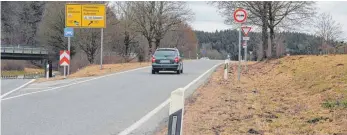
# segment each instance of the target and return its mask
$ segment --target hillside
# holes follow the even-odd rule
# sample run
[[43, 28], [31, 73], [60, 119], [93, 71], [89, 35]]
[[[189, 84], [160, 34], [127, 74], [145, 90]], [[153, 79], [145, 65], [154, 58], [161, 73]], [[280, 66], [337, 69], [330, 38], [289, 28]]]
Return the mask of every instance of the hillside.
[[292, 56], [270, 61], [257, 63], [249, 66], [249, 72], [243, 72], [240, 83], [237, 82], [237, 75], [234, 70], [236, 65], [229, 67], [232, 71], [227, 82], [223, 80], [223, 68], [219, 67], [217, 71], [213, 74], [208, 83], [198, 89], [193, 95], [192, 99], [188, 101], [185, 108], [184, 125], [184, 134], [195, 135], [199, 135], [252, 134], [331, 134], [347, 133], [347, 55], [340, 55], [330, 56], [327, 55], [323, 56]]

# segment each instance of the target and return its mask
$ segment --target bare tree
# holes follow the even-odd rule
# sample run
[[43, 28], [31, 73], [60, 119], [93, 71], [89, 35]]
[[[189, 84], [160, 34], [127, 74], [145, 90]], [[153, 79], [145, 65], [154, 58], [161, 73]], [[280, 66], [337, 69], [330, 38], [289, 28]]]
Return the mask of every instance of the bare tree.
[[[167, 32], [176, 29], [178, 25], [190, 19], [192, 14], [190, 10], [187, 8], [187, 4], [185, 2], [153, 1], [147, 2], [134, 2], [132, 11], [135, 11], [135, 15], [134, 20], [136, 24], [136, 30], [142, 34], [146, 38], [148, 42], [148, 56], [152, 55], [153, 50], [160, 46], [160, 42], [164, 37]], [[152, 46], [155, 45], [155, 48]]]
[[175, 47], [179, 49], [184, 56], [191, 57], [189, 56], [194, 57], [196, 58], [197, 48], [198, 43], [197, 38], [194, 31], [192, 29], [188, 24], [180, 24], [175, 30], [169, 31], [167, 33], [162, 40], [161, 45], [162, 43], [162, 47]]
[[79, 35], [76, 42], [79, 48], [85, 53], [90, 64], [93, 64], [96, 56], [97, 51], [100, 49], [100, 33], [101, 33], [99, 29], [79, 29], [75, 32]]
[[157, 48], [160, 46], [160, 42], [164, 37], [167, 33], [169, 31], [177, 29], [181, 24], [188, 21], [193, 17], [193, 13], [191, 11], [187, 6], [186, 2], [178, 1], [161, 1], [157, 2], [157, 8], [158, 12], [156, 14], [157, 22], [156, 20], [155, 31], [155, 48]]
[[120, 2], [115, 2], [115, 12], [118, 19], [122, 28], [121, 32], [122, 34], [124, 46], [121, 53], [122, 55], [126, 60], [127, 61], [131, 60], [130, 58], [129, 60], [127, 59], [131, 56], [129, 55], [134, 53], [132, 48], [134, 48], [137, 42], [135, 40], [138, 35], [138, 34], [135, 30], [135, 12], [132, 7], [134, 3], [135, 2], [131, 2], [127, 1], [122, 2], [118, 1]]
[[315, 34], [323, 39], [323, 42], [332, 42], [340, 39], [343, 32], [341, 29], [342, 29], [342, 25], [334, 20], [333, 20], [331, 15], [328, 13], [322, 13], [316, 17], [314, 27], [316, 28], [315, 30]]
[[275, 29], [277, 26], [284, 27], [299, 26], [306, 23], [308, 21], [315, 15], [315, 10], [314, 6], [315, 2], [301, 1], [274, 1], [270, 2], [267, 2], [268, 6], [268, 21], [267, 21], [270, 32], [271, 51], [271, 55], [273, 58], [277, 57], [276, 48], [277, 45], [275, 41]]
[[152, 45], [153, 47], [153, 40], [155, 35], [154, 31], [155, 27], [156, 19], [154, 15], [155, 13], [155, 1], [142, 1], [140, 2], [133, 2], [133, 3], [130, 9], [134, 11], [134, 20], [136, 28], [135, 28], [137, 32], [141, 33], [147, 40], [148, 44], [148, 55], [147, 59], [148, 61], [150, 57], [148, 56], [152, 55], [153, 50]]

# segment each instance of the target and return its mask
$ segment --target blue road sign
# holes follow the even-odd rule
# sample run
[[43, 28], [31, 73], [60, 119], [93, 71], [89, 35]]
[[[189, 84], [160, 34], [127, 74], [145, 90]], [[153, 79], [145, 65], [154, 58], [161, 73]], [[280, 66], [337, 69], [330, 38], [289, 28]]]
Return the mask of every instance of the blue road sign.
[[73, 37], [74, 33], [74, 32], [73, 28], [64, 28], [64, 36], [67, 37]]

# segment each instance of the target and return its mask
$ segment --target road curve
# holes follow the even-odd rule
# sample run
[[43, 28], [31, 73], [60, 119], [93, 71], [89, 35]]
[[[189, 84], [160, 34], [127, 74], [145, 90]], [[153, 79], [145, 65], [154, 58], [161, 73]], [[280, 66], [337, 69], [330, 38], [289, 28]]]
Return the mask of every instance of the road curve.
[[180, 87], [184, 87], [196, 78], [221, 61], [207, 60], [198, 60], [184, 63], [184, 74], [179, 75], [173, 74], [158, 74], [154, 75], [150, 74], [150, 68], [147, 68], [121, 74], [114, 75], [79, 84], [73, 85], [55, 90], [49, 91], [23, 96], [2, 101], [2, 117], [1, 121], [2, 135], [107, 135], [116, 134], [124, 130], [156, 107], [164, 101], [169, 98], [170, 93], [174, 90]]

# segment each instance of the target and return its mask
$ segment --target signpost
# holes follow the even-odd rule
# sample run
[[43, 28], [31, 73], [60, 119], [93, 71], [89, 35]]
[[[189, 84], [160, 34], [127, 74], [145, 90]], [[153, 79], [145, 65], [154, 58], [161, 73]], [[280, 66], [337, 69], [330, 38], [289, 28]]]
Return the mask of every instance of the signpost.
[[242, 23], [244, 23], [247, 19], [247, 14], [246, 10], [242, 9], [243, 8], [239, 8], [235, 10], [233, 16], [235, 23], [240, 23], [239, 36], [239, 58], [238, 73], [238, 81], [240, 81], [241, 69], [241, 29]]
[[102, 69], [103, 55], [103, 28], [106, 28], [106, 6], [103, 4], [66, 4], [65, 21], [65, 26], [71, 28], [100, 28], [101, 30], [101, 49], [100, 53], [101, 57], [100, 62], [100, 69]]
[[[70, 37], [73, 37], [74, 33], [74, 32], [73, 28], [64, 28], [64, 36], [67, 37], [68, 37], [68, 51], [70, 51], [70, 45], [71, 47], [70, 42]], [[70, 66], [68, 66], [67, 75], [71, 74], [69, 73], [70, 69]]]
[[245, 58], [245, 63], [246, 61], [245, 67], [247, 71], [247, 42], [250, 38], [248, 36], [249, 31], [250, 33], [251, 27], [245, 26], [244, 26], [242, 27], [241, 28], [244, 34], [244, 37], [243, 38], [245, 46], [244, 45], [245, 51], [244, 50]]
[[60, 60], [59, 62], [60, 66], [64, 66], [64, 78], [66, 78], [66, 66], [69, 66], [70, 64], [70, 51], [69, 51], [64, 50], [60, 51]]

